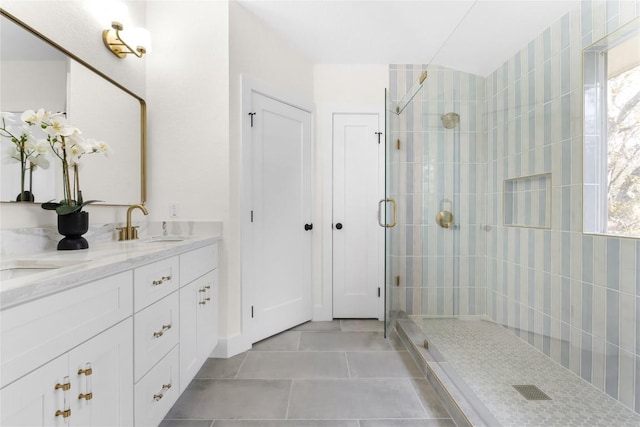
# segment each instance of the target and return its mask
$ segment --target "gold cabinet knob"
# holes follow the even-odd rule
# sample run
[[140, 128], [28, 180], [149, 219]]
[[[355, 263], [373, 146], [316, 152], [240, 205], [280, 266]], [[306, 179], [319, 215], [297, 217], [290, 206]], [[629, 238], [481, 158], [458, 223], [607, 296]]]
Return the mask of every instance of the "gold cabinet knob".
[[56, 417], [61, 416], [64, 418], [67, 418], [71, 416], [71, 410], [69, 409], [65, 410], [57, 410], [55, 414]]

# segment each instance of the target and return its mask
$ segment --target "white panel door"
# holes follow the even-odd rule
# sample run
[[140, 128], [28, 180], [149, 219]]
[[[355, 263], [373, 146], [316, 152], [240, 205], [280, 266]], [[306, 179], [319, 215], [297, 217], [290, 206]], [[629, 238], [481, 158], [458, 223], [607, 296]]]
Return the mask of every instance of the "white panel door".
[[384, 144], [378, 144], [379, 114], [334, 114], [333, 125], [333, 307], [333, 318], [378, 318], [381, 312], [379, 287], [382, 289], [384, 229], [378, 225], [378, 201], [383, 198], [384, 191], [381, 164], [384, 154]]
[[[73, 390], [64, 391], [60, 389], [55, 389], [56, 385], [68, 383], [70, 377], [64, 377], [68, 372], [68, 357], [66, 354], [48, 363], [0, 390], [0, 425], [16, 427], [68, 426], [67, 420], [62, 415], [56, 416], [56, 412], [67, 410], [70, 403]], [[70, 411], [67, 415], [74, 415]]]
[[87, 427], [98, 426], [133, 426], [134, 414], [133, 402], [134, 398], [133, 373], [133, 320], [129, 318], [79, 346], [69, 352], [69, 368], [72, 381], [71, 419], [71, 425]]
[[251, 154], [252, 160], [251, 199], [252, 221], [251, 226], [253, 255], [250, 268], [253, 293], [252, 312], [252, 343], [311, 319], [311, 249], [313, 229], [308, 229], [311, 225], [311, 113], [254, 92], [252, 96], [253, 121]]

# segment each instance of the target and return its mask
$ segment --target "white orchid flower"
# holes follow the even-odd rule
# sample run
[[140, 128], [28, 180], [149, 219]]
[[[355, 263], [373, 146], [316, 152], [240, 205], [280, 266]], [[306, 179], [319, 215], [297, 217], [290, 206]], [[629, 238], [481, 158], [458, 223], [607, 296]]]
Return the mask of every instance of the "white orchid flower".
[[31, 156], [30, 155], [29, 160], [31, 164], [31, 169], [34, 170], [36, 166], [43, 169], [48, 169], [49, 165], [49, 161], [45, 156], [41, 155], [36, 155], [38, 156]]
[[50, 113], [41, 108], [36, 112], [33, 110], [26, 110], [21, 116], [21, 120], [26, 123], [30, 125], [41, 125], [43, 120], [47, 120], [50, 115]]
[[91, 151], [87, 150], [87, 152], [96, 153], [100, 153], [108, 157], [113, 151], [110, 145], [105, 142], [101, 141], [98, 141], [94, 139], [88, 139], [87, 142], [91, 147]]
[[65, 118], [61, 116], [53, 116], [47, 126], [46, 131], [49, 135], [54, 136], [61, 136], [68, 137], [79, 131], [78, 129], [68, 124], [67, 123]]
[[85, 147], [81, 144], [67, 145], [67, 160], [69, 165], [73, 165], [78, 164], [81, 156], [86, 152]]
[[49, 149], [49, 145], [47, 141], [43, 139], [41, 139], [36, 141], [35, 152], [38, 156], [42, 156], [46, 155]]

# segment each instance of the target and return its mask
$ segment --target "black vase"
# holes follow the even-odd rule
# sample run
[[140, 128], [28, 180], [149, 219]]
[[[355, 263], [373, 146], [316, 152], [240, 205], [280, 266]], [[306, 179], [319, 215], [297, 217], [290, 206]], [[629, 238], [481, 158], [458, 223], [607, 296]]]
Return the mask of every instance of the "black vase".
[[27, 190], [25, 190], [25, 191], [18, 195], [16, 199], [16, 202], [34, 202], [35, 200], [34, 194]]
[[81, 236], [88, 231], [89, 223], [88, 212], [82, 211], [78, 211], [64, 215], [58, 215], [58, 232], [66, 237], [58, 241], [57, 250], [72, 250], [87, 249], [89, 246], [88, 241]]

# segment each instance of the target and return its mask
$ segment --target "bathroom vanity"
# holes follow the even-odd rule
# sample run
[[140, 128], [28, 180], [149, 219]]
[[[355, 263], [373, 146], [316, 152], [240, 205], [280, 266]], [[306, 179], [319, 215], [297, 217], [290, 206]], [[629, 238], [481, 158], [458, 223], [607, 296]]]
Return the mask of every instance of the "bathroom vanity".
[[157, 426], [211, 353], [217, 343], [218, 291], [218, 237], [207, 237], [170, 241], [166, 239], [108, 243], [88, 250], [63, 253], [39, 254], [38, 260], [10, 259], [17, 267], [4, 269], [8, 277], [11, 271], [27, 273], [19, 277], [5, 278], [0, 283], [0, 393], [2, 411], [0, 425], [15, 426], [134, 426]]

